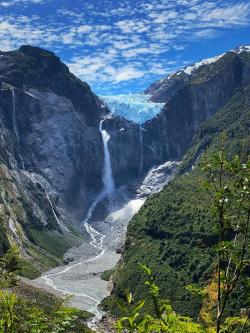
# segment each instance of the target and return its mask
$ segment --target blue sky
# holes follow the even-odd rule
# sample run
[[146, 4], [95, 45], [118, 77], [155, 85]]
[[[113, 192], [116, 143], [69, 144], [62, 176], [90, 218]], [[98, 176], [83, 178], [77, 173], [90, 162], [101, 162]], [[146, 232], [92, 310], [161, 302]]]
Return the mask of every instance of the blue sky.
[[168, 73], [201, 59], [217, 55], [242, 44], [250, 44], [250, 4], [248, 0], [239, 1], [235, 0], [137, 0], [11, 0], [0, 0], [0, 50], [10, 50], [15, 49], [24, 44], [36, 45], [54, 51], [70, 67], [71, 71], [83, 80], [89, 83], [95, 92], [105, 95], [143, 91], [151, 83]]

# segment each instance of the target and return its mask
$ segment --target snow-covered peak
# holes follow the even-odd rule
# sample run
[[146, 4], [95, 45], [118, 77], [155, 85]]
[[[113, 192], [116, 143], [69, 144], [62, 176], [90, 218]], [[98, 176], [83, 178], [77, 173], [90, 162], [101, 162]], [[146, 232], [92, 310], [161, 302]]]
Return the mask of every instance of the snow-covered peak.
[[213, 57], [206, 59], [203, 60], [198, 62], [193, 65], [185, 67], [183, 71], [187, 74], [190, 75], [193, 71], [198, 69], [200, 67], [204, 65], [207, 65], [215, 62], [225, 55], [225, 53], [222, 54], [214, 57]]
[[242, 45], [232, 50], [231, 51], [235, 53], [239, 53], [238, 54], [244, 51], [249, 52], [250, 52], [250, 45]]
[[[204, 59], [186, 67], [185, 68], [172, 73], [171, 74], [164, 77], [160, 80], [157, 82], [161, 83], [165, 82], [167, 79], [167, 81], [174, 77], [176, 75], [180, 75], [183, 73], [190, 75], [196, 70], [200, 67], [204, 65], [208, 65], [217, 61], [225, 55], [227, 53], [224, 53], [213, 57], [205, 59]], [[233, 52], [239, 54], [242, 52], [250, 52], [250, 45], [242, 45], [240, 46], [229, 51], [229, 52]]]
[[111, 112], [119, 115], [127, 119], [136, 123], [141, 124], [148, 120], [152, 118], [159, 113], [160, 113], [165, 103], [155, 103], [149, 100], [151, 95], [139, 94], [119, 94], [121, 95], [107, 96], [100, 96], [100, 97], [110, 110]]
[[[190, 75], [192, 72], [192, 71], [197, 69], [201, 66], [203, 65], [207, 65], [217, 61], [218, 60], [226, 54], [227, 53], [224, 53], [217, 56], [211, 58], [205, 59], [196, 63], [193, 65], [187, 67], [183, 70], [186, 74]], [[229, 52], [233, 52], [239, 54], [244, 51], [249, 52], [250, 52], [250, 45], [243, 45], [229, 51]]]

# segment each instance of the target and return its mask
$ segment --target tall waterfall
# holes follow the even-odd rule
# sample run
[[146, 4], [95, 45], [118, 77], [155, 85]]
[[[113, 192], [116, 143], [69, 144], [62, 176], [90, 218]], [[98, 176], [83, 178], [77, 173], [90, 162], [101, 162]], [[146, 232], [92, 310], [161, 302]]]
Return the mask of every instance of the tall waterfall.
[[104, 128], [103, 130], [103, 123], [104, 119], [100, 121], [99, 130], [101, 133], [103, 142], [104, 150], [104, 165], [102, 178], [104, 187], [103, 190], [103, 195], [105, 195], [109, 194], [113, 191], [115, 187], [113, 177], [110, 154], [108, 146], [108, 143], [110, 139], [110, 136]]
[[24, 164], [24, 162], [20, 152], [20, 139], [18, 130], [16, 122], [16, 107], [15, 92], [14, 87], [11, 87], [12, 97], [13, 104], [12, 111], [12, 118], [13, 130], [16, 138], [17, 144], [17, 150], [19, 161], [21, 164], [21, 169], [25, 169]]
[[100, 233], [91, 226], [88, 222], [91, 218], [94, 210], [98, 203], [108, 195], [114, 191], [115, 187], [113, 176], [111, 161], [108, 145], [109, 139], [110, 141], [110, 136], [107, 131], [103, 127], [103, 123], [105, 119], [101, 119], [99, 126], [99, 130], [101, 134], [103, 143], [104, 151], [104, 162], [102, 174], [103, 188], [99, 194], [96, 199], [92, 204], [89, 209], [86, 217], [83, 223], [92, 240], [91, 240], [90, 244], [103, 252], [104, 254], [105, 248], [103, 245], [103, 241], [106, 236]]
[[143, 153], [143, 139], [142, 130], [142, 126], [140, 126], [139, 131], [140, 148], [140, 159], [139, 174], [141, 174], [143, 169], [144, 158]]

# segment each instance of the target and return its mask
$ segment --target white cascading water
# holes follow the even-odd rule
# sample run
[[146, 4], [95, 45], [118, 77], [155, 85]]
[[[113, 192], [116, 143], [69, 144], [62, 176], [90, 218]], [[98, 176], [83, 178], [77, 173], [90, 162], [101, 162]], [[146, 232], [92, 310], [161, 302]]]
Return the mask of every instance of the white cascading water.
[[53, 215], [57, 222], [57, 223], [60, 227], [62, 231], [70, 232], [68, 228], [61, 222], [59, 220], [57, 216], [52, 202], [46, 189], [40, 181], [31, 173], [27, 176], [30, 177], [34, 183], [38, 183], [41, 187], [45, 193], [47, 199], [51, 208]]
[[143, 169], [144, 158], [143, 153], [143, 139], [142, 130], [143, 130], [141, 126], [140, 127], [139, 131], [140, 139], [140, 159], [139, 174], [141, 174]]
[[[168, 162], [158, 168], [152, 169], [145, 178], [135, 198], [129, 201], [119, 209], [110, 212], [104, 221], [99, 221], [103, 224], [112, 223], [111, 229], [104, 228], [103, 230], [108, 230], [104, 235], [91, 226], [90, 223], [93, 213], [98, 203], [115, 190], [109, 146], [110, 135], [103, 127], [104, 120], [100, 120], [99, 130], [103, 143], [104, 158], [102, 172], [103, 187], [96, 199], [90, 207], [83, 223], [83, 224], [91, 238], [90, 244], [95, 247], [98, 251], [94, 256], [92, 253], [90, 259], [79, 261], [65, 267], [58, 268], [56, 272], [48, 273], [41, 277], [46, 285], [66, 295], [72, 295], [76, 298], [76, 302], [84, 305], [84, 309], [94, 314], [94, 316], [88, 323], [88, 327], [99, 333], [98, 324], [104, 314], [98, 307], [102, 298], [107, 297], [107, 285], [103, 285], [97, 276], [101, 271], [113, 268], [119, 259], [114, 251], [109, 245], [114, 242], [117, 235], [119, 239], [120, 230], [113, 232], [112, 228], [117, 223], [122, 223], [121, 227], [124, 228], [124, 226], [141, 207], [147, 196], [161, 189], [163, 182], [165, 185], [170, 176], [171, 170], [175, 168], [172, 162]], [[141, 125], [139, 136], [141, 155], [141, 165], [143, 166], [143, 128]], [[107, 238], [106, 244], [104, 245], [105, 236], [106, 234]]]
[[108, 145], [109, 139], [110, 141], [110, 136], [104, 128], [103, 130], [103, 125], [104, 119], [100, 121], [99, 130], [101, 132], [104, 148], [104, 164], [102, 180], [103, 180], [104, 187], [103, 189], [104, 195], [107, 195], [113, 192], [115, 188], [111, 163], [111, 159], [109, 150]]
[[17, 144], [17, 151], [18, 155], [21, 165], [21, 169], [25, 169], [24, 164], [24, 163], [23, 159], [20, 153], [20, 139], [18, 129], [16, 123], [16, 109], [15, 92], [14, 87], [11, 87], [12, 97], [13, 104], [12, 113], [12, 118], [13, 130], [16, 138]]
[[[58, 291], [66, 295], [72, 295], [72, 293], [57, 287], [54, 283], [52, 277], [66, 273], [72, 269], [84, 263], [88, 263], [96, 260], [101, 257], [104, 253], [106, 249], [103, 243], [105, 236], [97, 231], [88, 223], [92, 216], [94, 210], [98, 203], [108, 195], [114, 191], [115, 187], [112, 170], [110, 154], [108, 146], [108, 141], [110, 140], [110, 136], [104, 128], [103, 130], [103, 125], [104, 119], [100, 121], [99, 130], [102, 136], [103, 143], [104, 149], [104, 161], [102, 177], [103, 185], [103, 189], [92, 204], [89, 209], [86, 217], [83, 223], [86, 229], [91, 238], [90, 244], [96, 248], [100, 250], [100, 253], [94, 257], [84, 261], [76, 263], [61, 270], [55, 273], [53, 273], [42, 276], [42, 279], [45, 280], [46, 284]], [[93, 301], [95, 305], [92, 311], [95, 313], [95, 317], [87, 324], [91, 327], [94, 331], [96, 328], [96, 321], [101, 320], [102, 314], [98, 309], [99, 300], [94, 298], [88, 294], [82, 293], [78, 293], [74, 292], [74, 296], [83, 296]]]
[[99, 130], [102, 136], [103, 145], [104, 149], [104, 163], [102, 176], [103, 186], [102, 190], [90, 207], [86, 217], [83, 223], [86, 229], [92, 240], [90, 244], [95, 247], [101, 250], [103, 255], [105, 248], [103, 243], [105, 236], [93, 228], [88, 222], [92, 216], [94, 210], [96, 206], [104, 197], [108, 195], [114, 191], [115, 187], [113, 176], [111, 161], [110, 152], [109, 153], [108, 143], [110, 139], [110, 135], [108, 133], [103, 127], [103, 123], [105, 119], [101, 119], [99, 126]]

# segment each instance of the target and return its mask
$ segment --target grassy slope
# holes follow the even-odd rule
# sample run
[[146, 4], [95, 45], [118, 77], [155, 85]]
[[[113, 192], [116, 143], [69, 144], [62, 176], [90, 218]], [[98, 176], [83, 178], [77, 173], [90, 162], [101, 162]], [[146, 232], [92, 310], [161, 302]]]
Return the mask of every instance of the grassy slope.
[[[61, 264], [63, 255], [68, 249], [79, 244], [80, 240], [76, 235], [70, 234], [65, 234], [61, 233], [58, 227], [53, 220], [54, 217], [47, 202], [37, 189], [37, 187], [31, 186], [28, 193], [37, 196], [37, 200], [40, 200], [40, 207], [45, 213], [46, 218], [49, 223], [46, 227], [42, 226], [32, 210], [32, 200], [27, 195], [20, 192], [15, 182], [12, 178], [8, 170], [4, 165], [0, 164], [0, 256], [6, 252], [11, 245], [16, 244], [24, 255], [22, 266], [21, 275], [30, 278], [38, 277], [42, 272], [50, 268]], [[9, 228], [9, 220], [15, 221], [15, 226], [18, 239]]]
[[[161, 288], [163, 298], [169, 298], [175, 310], [183, 314], [197, 318], [201, 308], [201, 299], [192, 296], [185, 290], [185, 286], [190, 283], [203, 283], [207, 281], [213, 271], [213, 258], [214, 254], [212, 246], [216, 241], [216, 235], [213, 231], [206, 192], [201, 190], [202, 172], [199, 166], [189, 173], [184, 173], [184, 171], [190, 170], [193, 163], [197, 158], [202, 150], [206, 147], [210, 151], [216, 150], [219, 144], [220, 131], [226, 130], [229, 136], [228, 145], [229, 152], [238, 152], [240, 143], [244, 138], [248, 143], [249, 148], [250, 88], [239, 90], [226, 106], [214, 116], [204, 123], [195, 137], [191, 146], [184, 159], [178, 175], [175, 180], [168, 184], [162, 192], [149, 198], [140, 211], [131, 221], [128, 228], [127, 237], [123, 259], [120, 263], [113, 277], [115, 286], [113, 295], [103, 302], [104, 306], [117, 314], [117, 309], [115, 301], [116, 297], [123, 299], [125, 291], [129, 289], [134, 293], [135, 299], [141, 299], [145, 296], [144, 276], [138, 267], [138, 263], [145, 263], [151, 267], [156, 274], [158, 283]], [[243, 296], [235, 293], [234, 309], [240, 308], [237, 300]]]

